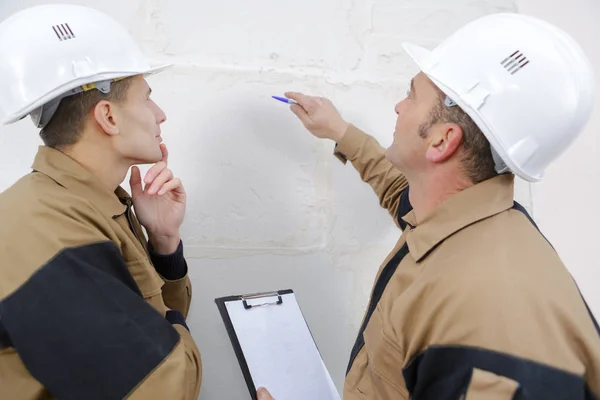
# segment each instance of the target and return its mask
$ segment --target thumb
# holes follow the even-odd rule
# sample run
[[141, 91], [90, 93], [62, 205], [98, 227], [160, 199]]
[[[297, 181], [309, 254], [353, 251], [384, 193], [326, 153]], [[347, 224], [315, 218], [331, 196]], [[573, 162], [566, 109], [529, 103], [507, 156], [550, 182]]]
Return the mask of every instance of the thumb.
[[258, 400], [275, 400], [267, 390], [266, 388], [262, 387], [260, 388], [259, 388], [257, 392], [257, 396]]
[[143, 194], [142, 182], [141, 177], [141, 173], [138, 167], [137, 166], [133, 166], [131, 170], [130, 181], [130, 185], [133, 197], [136, 197]]

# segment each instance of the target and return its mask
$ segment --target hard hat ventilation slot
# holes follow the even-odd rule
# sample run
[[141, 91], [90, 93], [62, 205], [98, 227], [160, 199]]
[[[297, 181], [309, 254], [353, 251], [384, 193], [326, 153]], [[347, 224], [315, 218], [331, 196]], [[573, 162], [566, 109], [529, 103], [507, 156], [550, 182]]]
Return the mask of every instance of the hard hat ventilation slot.
[[524, 67], [531, 62], [527, 58], [523, 53], [519, 51], [515, 51], [515, 52], [503, 60], [501, 64], [507, 71], [513, 75]]
[[59, 39], [61, 41], [63, 41], [76, 38], [75, 37], [75, 35], [67, 23], [64, 24], [56, 25], [52, 27], [52, 28]]

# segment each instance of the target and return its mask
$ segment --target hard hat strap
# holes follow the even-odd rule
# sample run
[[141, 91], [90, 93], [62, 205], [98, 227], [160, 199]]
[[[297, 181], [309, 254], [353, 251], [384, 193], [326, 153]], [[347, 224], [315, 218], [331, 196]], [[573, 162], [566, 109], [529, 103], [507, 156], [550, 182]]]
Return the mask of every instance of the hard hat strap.
[[61, 100], [67, 97], [80, 93], [96, 89], [105, 94], [110, 93], [111, 83], [126, 79], [124, 78], [117, 78], [85, 84], [75, 88], [51, 100], [35, 110], [31, 112], [30, 116], [37, 127], [41, 129], [47, 125], [57, 110]]
[[448, 96], [447, 95], [444, 101], [445, 106], [449, 107], [453, 107], [458, 105], [457, 103]]
[[498, 174], [502, 174], [510, 171], [510, 169], [502, 159], [500, 156], [493, 147], [491, 149], [492, 157], [494, 161], [495, 165], [495, 169]]

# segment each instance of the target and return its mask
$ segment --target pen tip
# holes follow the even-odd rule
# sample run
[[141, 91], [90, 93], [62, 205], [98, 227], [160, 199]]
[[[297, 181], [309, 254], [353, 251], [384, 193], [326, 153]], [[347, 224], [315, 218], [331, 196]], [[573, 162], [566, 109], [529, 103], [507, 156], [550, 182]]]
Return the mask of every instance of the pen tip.
[[286, 97], [274, 96], [270, 96], [273, 98], [282, 102], [284, 102], [290, 104], [298, 104], [297, 102], [291, 99], [285, 98]]

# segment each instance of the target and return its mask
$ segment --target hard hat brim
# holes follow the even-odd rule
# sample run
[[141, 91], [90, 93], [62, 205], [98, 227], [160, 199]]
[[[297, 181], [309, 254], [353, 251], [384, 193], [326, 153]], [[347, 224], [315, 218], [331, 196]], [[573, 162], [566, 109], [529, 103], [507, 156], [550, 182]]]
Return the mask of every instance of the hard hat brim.
[[420, 46], [404, 42], [406, 43], [402, 43], [403, 48], [418, 66], [419, 66], [422, 70], [426, 61], [429, 57], [431, 53], [431, 51], [427, 49]]
[[171, 64], [156, 64], [152, 66], [151, 67], [148, 71], [141, 73], [145, 76], [148, 76], [156, 74], [162, 72], [167, 69], [171, 68], [175, 64], [169, 63]]
[[90, 83], [95, 80], [103, 80], [121, 78], [125, 78], [138, 75], [142, 75], [145, 77], [152, 76], [172, 67], [174, 64], [157, 63], [155, 64], [151, 64], [148, 69], [140, 71], [103, 72], [94, 79], [84, 78], [73, 81], [69, 84], [62, 87], [58, 92], [54, 91], [49, 93], [30, 104], [25, 108], [7, 116], [0, 121], [0, 125], [7, 125], [18, 121], [24, 118], [37, 108], [50, 101], [54, 98], [61, 94], [60, 92], [64, 93], [78, 86]]

